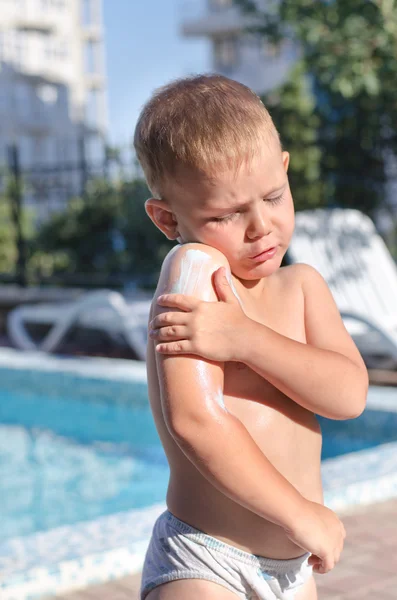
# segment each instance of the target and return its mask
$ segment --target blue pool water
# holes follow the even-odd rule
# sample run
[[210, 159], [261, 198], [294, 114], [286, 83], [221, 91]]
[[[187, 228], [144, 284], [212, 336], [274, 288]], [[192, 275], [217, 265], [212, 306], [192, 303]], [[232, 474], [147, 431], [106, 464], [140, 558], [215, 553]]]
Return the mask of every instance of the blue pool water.
[[168, 477], [168, 465], [159, 442], [148, 405], [146, 383], [93, 379], [58, 373], [41, 373], [17, 370], [11, 372], [0, 368], [0, 516], [2, 540], [18, 535], [25, 535], [59, 526], [97, 518], [99, 516], [142, 507], [164, 501]]
[[[2, 540], [64, 525], [94, 519], [100, 516], [143, 507], [164, 501], [169, 471], [153, 422], [147, 399], [147, 390], [145, 381], [129, 381], [95, 378], [70, 373], [0, 368], [0, 516]], [[397, 440], [397, 412], [367, 410], [358, 419], [351, 421], [335, 421], [319, 418], [323, 432], [323, 459]]]

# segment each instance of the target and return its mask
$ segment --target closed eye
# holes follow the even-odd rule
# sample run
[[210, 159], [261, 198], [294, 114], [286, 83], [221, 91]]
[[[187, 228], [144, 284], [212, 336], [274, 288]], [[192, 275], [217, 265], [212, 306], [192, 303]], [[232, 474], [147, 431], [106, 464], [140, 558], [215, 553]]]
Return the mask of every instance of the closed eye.
[[[230, 221], [235, 220], [233, 219], [241, 213], [238, 211], [222, 217], [214, 217], [209, 220], [216, 223], [220, 223], [224, 224]], [[272, 198], [264, 198], [265, 201], [270, 203], [274, 205], [278, 204], [282, 202], [284, 195], [284, 191], [283, 193], [276, 197]]]
[[232, 213], [229, 215], [227, 215], [223, 217], [213, 217], [211, 220], [211, 221], [219, 223], [225, 223], [234, 219], [239, 213]]
[[277, 204], [281, 202], [283, 200], [284, 192], [282, 194], [278, 196], [273, 198], [269, 198], [265, 199], [267, 201], [271, 203], [272, 204]]

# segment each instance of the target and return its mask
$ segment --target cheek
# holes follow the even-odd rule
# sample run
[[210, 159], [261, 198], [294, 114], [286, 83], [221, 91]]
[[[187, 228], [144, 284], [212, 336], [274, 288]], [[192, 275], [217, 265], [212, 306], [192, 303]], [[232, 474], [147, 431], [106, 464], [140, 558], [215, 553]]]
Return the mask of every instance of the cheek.
[[206, 237], [206, 241], [208, 244], [225, 253], [224, 250], [227, 249], [231, 249], [235, 246], [237, 236], [229, 231], [227, 227], [221, 226], [217, 226], [219, 227], [214, 227], [211, 231], [207, 231]]
[[295, 220], [294, 208], [291, 200], [291, 202], [286, 205], [283, 209], [282, 213], [280, 213], [278, 220], [279, 229], [288, 240], [292, 235], [294, 230]]

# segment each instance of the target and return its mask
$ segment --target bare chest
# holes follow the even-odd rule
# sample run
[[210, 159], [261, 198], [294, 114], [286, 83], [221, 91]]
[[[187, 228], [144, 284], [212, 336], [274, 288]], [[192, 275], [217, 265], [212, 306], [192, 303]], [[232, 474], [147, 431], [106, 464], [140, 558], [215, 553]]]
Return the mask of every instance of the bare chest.
[[[244, 409], [244, 420], [252, 413], [258, 418], [258, 403], [262, 407], [260, 411], [263, 415], [263, 407], [267, 406], [271, 411], [296, 411], [296, 405], [269, 382], [252, 370], [245, 364], [238, 362], [230, 362], [225, 364], [224, 381], [224, 391], [226, 407], [241, 418], [243, 415], [239, 413]], [[291, 339], [301, 342], [306, 343], [304, 315], [304, 302], [303, 295], [300, 285], [279, 285], [271, 298], [258, 301], [242, 301], [245, 313], [252, 319]], [[288, 356], [285, 357], [286, 368], [288, 368]], [[247, 402], [251, 399], [254, 404]], [[245, 404], [240, 405], [243, 399]]]

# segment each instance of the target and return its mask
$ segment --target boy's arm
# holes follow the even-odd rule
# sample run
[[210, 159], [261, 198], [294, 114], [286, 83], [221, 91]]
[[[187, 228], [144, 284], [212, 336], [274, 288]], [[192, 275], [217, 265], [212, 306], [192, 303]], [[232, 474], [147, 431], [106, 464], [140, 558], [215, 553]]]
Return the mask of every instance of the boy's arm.
[[[166, 356], [156, 353], [157, 367], [161, 393], [163, 415], [170, 433], [183, 452], [208, 481], [229, 498], [262, 517], [288, 530], [294, 529], [297, 521], [308, 512], [307, 502], [299, 493], [275, 468], [263, 454], [242, 423], [225, 409], [222, 402], [223, 394], [223, 364], [207, 361], [191, 356]], [[206, 247], [203, 252], [199, 244], [186, 244], [175, 251], [167, 259], [159, 284], [159, 289], [163, 291], [177, 288], [182, 294], [187, 287], [190, 294], [208, 300], [217, 301], [211, 282], [211, 273], [221, 266], [229, 267], [224, 256], [216, 250]], [[189, 249], [204, 254], [211, 259], [200, 262], [200, 256], [188, 256]], [[154, 305], [157, 314], [168, 310]]]
[[[186, 311], [183, 316], [161, 315], [153, 321], [155, 327], [160, 327], [155, 336], [161, 343], [156, 347], [159, 352], [170, 355], [184, 354], [194, 354], [210, 360], [241, 361], [297, 403], [314, 413], [333, 419], [347, 419], [356, 417], [364, 410], [368, 388], [368, 374], [360, 354], [345, 328], [337, 307], [328, 286], [320, 274], [309, 265], [299, 264], [287, 268], [294, 270], [294, 277], [299, 277], [304, 301], [304, 318], [307, 343], [295, 341], [246, 316], [237, 302], [225, 276], [218, 271], [214, 278], [215, 288], [222, 303], [199, 302], [194, 298], [178, 294], [166, 294], [161, 301], [162, 306], [176, 307]], [[177, 323], [183, 326], [180, 330], [187, 333], [178, 338], [174, 337], [171, 326]], [[200, 335], [200, 331], [206, 331], [206, 336]], [[189, 310], [195, 318], [189, 316]]]
[[317, 414], [333, 419], [342, 419], [355, 418], [364, 410], [368, 388], [368, 374], [363, 360], [355, 344], [346, 330], [335, 302], [325, 281], [315, 269], [305, 264], [294, 265], [295, 272], [301, 279], [302, 289], [304, 297], [304, 317], [307, 344], [303, 344], [285, 337], [266, 327], [253, 321], [248, 325], [239, 347], [243, 355], [240, 359], [300, 405]]

